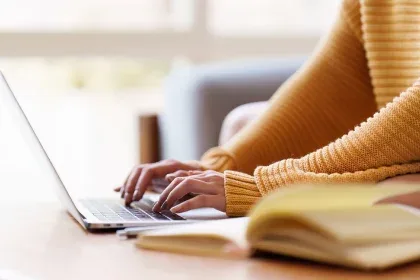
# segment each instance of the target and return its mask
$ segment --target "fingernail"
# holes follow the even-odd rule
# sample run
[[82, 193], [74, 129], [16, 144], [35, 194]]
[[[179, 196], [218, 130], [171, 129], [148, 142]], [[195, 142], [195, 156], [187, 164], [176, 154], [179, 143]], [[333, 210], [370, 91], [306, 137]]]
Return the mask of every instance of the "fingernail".
[[179, 206], [175, 206], [173, 207], [169, 210], [173, 213], [178, 213], [181, 209]]
[[170, 182], [176, 177], [173, 176], [166, 176], [166, 180]]
[[167, 202], [164, 202], [161, 207], [161, 210], [168, 210], [168, 206]]
[[128, 205], [132, 202], [132, 195], [129, 193], [125, 193], [125, 204]]
[[152, 207], [152, 211], [156, 211], [156, 206], [158, 202], [157, 201], [153, 203]]

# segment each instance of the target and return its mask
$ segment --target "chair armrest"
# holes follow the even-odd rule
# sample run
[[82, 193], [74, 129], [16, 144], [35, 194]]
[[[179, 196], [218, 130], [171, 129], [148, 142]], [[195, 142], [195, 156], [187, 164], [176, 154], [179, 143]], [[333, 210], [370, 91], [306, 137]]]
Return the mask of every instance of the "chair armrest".
[[277, 59], [215, 64], [200, 66], [182, 70], [175, 70], [167, 77], [164, 94], [164, 114], [160, 116], [162, 157], [183, 160], [199, 159], [206, 150], [217, 145], [220, 131], [223, 120], [228, 113], [237, 106], [247, 103], [268, 100], [281, 84], [289, 78], [300, 66], [303, 62], [304, 58], [294, 58], [290, 59]]

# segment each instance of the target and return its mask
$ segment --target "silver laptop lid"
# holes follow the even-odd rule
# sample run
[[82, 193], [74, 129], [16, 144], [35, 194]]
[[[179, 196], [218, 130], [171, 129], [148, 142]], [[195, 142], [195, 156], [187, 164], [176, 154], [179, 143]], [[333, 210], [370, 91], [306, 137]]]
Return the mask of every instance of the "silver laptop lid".
[[74, 218], [85, 228], [82, 218], [65, 186], [41, 143], [18, 101], [14, 95], [1, 71], [0, 73], [0, 102], [9, 110], [12, 115], [13, 120], [18, 127], [24, 138], [26, 143], [33, 152], [38, 160], [42, 170], [45, 170], [47, 177], [55, 188], [60, 200]]

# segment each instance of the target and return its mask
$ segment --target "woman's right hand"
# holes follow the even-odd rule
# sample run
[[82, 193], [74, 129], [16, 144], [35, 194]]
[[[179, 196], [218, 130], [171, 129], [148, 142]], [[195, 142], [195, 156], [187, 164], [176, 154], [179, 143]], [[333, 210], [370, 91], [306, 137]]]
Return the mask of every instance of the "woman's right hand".
[[125, 182], [122, 186], [116, 188], [115, 191], [120, 192], [123, 199], [124, 197], [125, 204], [128, 205], [133, 201], [141, 200], [149, 185], [151, 185], [152, 179], [159, 178], [164, 178], [168, 174], [181, 170], [189, 171], [190, 170], [202, 170], [198, 162], [191, 161], [189, 162], [182, 162], [174, 160], [163, 160], [157, 163], [145, 164], [141, 164], [134, 167]]

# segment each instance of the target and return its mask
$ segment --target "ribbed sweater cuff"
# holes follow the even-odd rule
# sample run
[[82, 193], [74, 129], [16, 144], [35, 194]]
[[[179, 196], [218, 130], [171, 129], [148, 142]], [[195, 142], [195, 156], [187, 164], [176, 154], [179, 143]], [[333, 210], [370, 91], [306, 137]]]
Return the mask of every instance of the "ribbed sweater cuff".
[[226, 208], [226, 214], [229, 216], [245, 216], [251, 208], [257, 201], [261, 196], [261, 195], [257, 187], [253, 176], [247, 174], [234, 171], [224, 171], [225, 181]]

